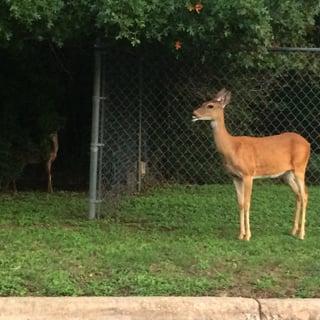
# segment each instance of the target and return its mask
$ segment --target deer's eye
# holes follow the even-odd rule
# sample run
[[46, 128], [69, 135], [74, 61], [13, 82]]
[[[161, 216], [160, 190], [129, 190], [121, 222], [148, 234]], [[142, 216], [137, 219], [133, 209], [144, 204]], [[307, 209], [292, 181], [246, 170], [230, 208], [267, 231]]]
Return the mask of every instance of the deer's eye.
[[215, 106], [212, 105], [208, 105], [208, 108], [211, 109]]

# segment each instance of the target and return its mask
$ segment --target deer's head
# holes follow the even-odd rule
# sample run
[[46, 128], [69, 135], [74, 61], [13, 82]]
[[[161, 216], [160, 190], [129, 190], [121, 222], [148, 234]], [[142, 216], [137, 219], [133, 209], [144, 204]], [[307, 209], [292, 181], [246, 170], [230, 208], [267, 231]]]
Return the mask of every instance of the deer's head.
[[200, 120], [204, 120], [215, 121], [219, 120], [219, 119], [223, 113], [225, 106], [230, 102], [231, 96], [231, 92], [226, 90], [224, 87], [223, 89], [218, 92], [212, 99], [203, 103], [200, 107], [193, 111], [193, 115], [192, 120], [194, 122]]

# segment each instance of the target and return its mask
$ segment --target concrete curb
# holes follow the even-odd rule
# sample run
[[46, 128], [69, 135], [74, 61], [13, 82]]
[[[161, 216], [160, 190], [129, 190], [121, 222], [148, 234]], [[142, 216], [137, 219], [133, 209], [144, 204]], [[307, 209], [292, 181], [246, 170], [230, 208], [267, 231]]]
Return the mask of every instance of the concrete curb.
[[275, 320], [279, 319], [284, 320], [320, 320], [320, 299], [259, 299], [260, 309], [262, 315], [263, 315], [261, 319], [266, 320]]
[[51, 297], [29, 297], [23, 298], [9, 297], [0, 299], [0, 320], [290, 320], [320, 320], [320, 299], [268, 299], [197, 297]]

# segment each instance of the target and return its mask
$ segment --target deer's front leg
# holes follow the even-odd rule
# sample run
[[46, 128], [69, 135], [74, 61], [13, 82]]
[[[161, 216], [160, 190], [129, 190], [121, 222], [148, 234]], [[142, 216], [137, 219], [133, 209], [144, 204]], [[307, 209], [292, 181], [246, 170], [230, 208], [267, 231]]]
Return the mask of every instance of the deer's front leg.
[[233, 179], [237, 195], [237, 198], [239, 210], [240, 226], [240, 230], [239, 239], [242, 240], [245, 238], [245, 229], [244, 202], [244, 183], [242, 179], [237, 177]]
[[244, 203], [245, 223], [245, 235], [244, 239], [248, 241], [249, 241], [251, 237], [250, 222], [250, 208], [252, 189], [253, 181], [253, 177], [249, 176], [243, 178], [244, 186]]

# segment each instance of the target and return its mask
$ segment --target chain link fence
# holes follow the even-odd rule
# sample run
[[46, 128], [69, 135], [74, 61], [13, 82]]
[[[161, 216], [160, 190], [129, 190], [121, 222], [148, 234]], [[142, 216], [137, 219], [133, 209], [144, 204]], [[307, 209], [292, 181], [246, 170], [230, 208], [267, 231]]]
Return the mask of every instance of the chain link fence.
[[100, 107], [100, 118], [99, 139], [103, 147], [99, 148], [98, 165], [98, 199], [114, 199], [119, 195], [138, 192], [154, 186], [169, 184], [211, 184], [230, 183], [231, 179], [226, 174], [214, 146], [210, 124], [206, 122], [191, 123], [192, 112], [197, 106], [223, 87], [232, 91], [232, 99], [225, 111], [226, 126], [232, 135], [243, 135], [262, 136], [276, 134], [287, 131], [294, 131], [305, 137], [312, 145], [312, 153], [307, 174], [308, 183], [320, 183], [320, 75], [318, 66], [320, 55], [314, 52], [270, 52], [270, 55], [280, 55], [295, 62], [296, 67], [287, 68], [285, 63], [282, 66], [268, 69], [236, 69], [227, 65], [221, 66], [182, 61], [154, 55], [144, 56], [125, 53], [109, 55], [103, 53], [102, 93], [104, 97]]

